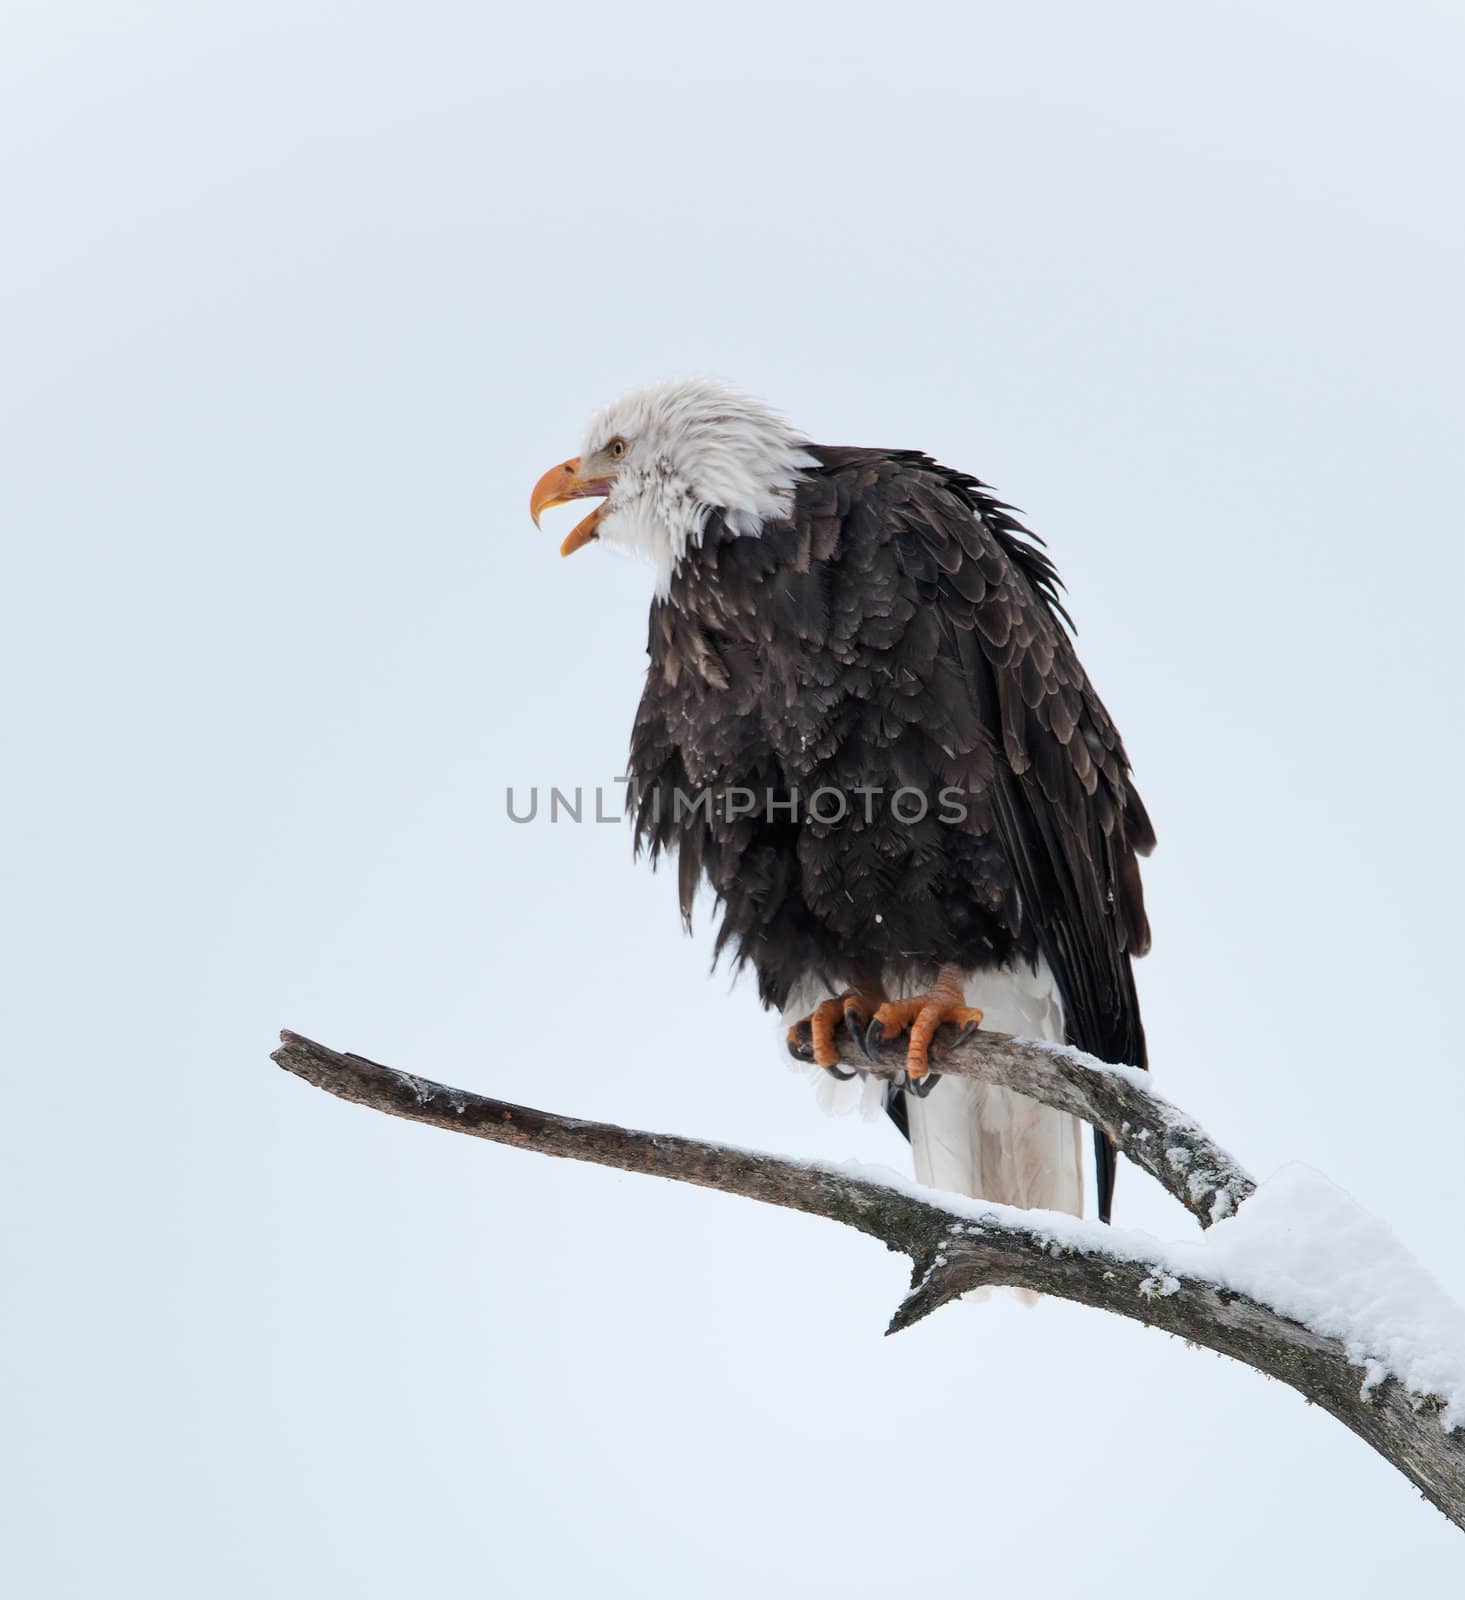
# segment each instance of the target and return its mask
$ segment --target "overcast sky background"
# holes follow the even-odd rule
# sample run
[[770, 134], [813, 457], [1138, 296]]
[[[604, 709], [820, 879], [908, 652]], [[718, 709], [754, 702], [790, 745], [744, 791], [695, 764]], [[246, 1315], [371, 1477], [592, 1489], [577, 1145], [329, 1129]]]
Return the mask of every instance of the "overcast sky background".
[[[525, 515], [528, 489], [615, 392], [655, 376], [714, 372], [770, 397], [818, 441], [920, 446], [995, 483], [1047, 538], [1069, 585], [1085, 662], [1122, 727], [1162, 842], [1145, 875], [1157, 943], [1140, 976], [1157, 1078], [1261, 1174], [1299, 1158], [1337, 1178], [1465, 1297], [1460, 1228], [1460, 738], [1461, 10], [1423, 4], [594, 5], [12, 4], [0, 24], [5, 741], [6, 1069], [1, 1578], [16, 1597], [945, 1594], [1161, 1594], [1187, 1571], [1256, 1595], [1435, 1593], [1465, 1572], [1462, 1537], [1340, 1426], [1281, 1386], [1147, 1329], [1059, 1304], [961, 1306], [884, 1341], [905, 1267], [857, 1234], [736, 1200], [488, 1147], [350, 1108], [280, 1074], [267, 1059], [281, 1025], [465, 1086], [581, 1114], [809, 1155], [905, 1164], [893, 1130], [820, 1117], [749, 986], [708, 974], [709, 930], [681, 936], [672, 879], [632, 865], [622, 828], [509, 823], [505, 786], [607, 784], [621, 769], [642, 670], [650, 573], [596, 548], [565, 564]], [[1174, 1238], [1190, 1221], [1131, 1168], [1120, 1174], [1118, 1220]]]

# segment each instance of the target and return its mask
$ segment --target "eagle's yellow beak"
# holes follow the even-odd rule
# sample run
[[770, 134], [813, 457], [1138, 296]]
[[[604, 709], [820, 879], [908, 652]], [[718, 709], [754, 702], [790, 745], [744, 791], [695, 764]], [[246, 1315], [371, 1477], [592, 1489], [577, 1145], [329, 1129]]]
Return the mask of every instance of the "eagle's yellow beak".
[[[579, 457], [570, 459], [546, 471], [535, 485], [530, 497], [530, 513], [537, 527], [543, 510], [577, 499], [588, 497], [603, 497], [609, 493], [613, 482], [611, 477], [586, 478], [581, 475], [581, 462]], [[561, 556], [567, 556], [597, 537], [597, 527], [605, 508], [601, 504], [573, 528], [560, 547]]]

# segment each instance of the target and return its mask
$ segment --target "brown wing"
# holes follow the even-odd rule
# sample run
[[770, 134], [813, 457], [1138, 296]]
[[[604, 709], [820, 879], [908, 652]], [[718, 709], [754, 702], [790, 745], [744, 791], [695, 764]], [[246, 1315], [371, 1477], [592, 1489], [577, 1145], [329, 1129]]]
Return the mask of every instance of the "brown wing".
[[[1019, 522], [974, 479], [922, 462], [909, 468], [916, 478], [897, 513], [910, 568], [935, 565], [934, 593], [942, 625], [942, 652], [954, 657], [981, 721], [999, 750], [991, 792], [993, 826], [1014, 872], [1023, 908], [1063, 995], [1070, 1042], [1106, 1061], [1145, 1066], [1145, 1040], [1131, 964], [1151, 943], [1137, 860], [1156, 843], [1117, 730], [1079, 662], [1058, 595], [1057, 571]], [[1114, 1152], [1102, 1135], [1096, 1135], [1100, 1216], [1109, 1216], [1114, 1174]]]

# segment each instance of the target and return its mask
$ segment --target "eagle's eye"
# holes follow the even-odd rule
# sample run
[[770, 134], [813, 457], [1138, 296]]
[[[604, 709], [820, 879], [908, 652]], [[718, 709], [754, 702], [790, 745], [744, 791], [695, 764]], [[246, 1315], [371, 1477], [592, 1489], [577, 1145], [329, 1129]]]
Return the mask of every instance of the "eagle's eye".
[[626, 442], [623, 438], [617, 437], [610, 442], [607, 448], [612, 459], [619, 459], [625, 455], [627, 447]]

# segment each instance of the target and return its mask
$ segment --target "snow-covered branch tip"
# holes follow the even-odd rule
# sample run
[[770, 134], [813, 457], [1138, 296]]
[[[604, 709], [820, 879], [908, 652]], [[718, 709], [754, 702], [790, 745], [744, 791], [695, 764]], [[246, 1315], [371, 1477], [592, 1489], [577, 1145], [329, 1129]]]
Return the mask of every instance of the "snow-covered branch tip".
[[[1106, 1132], [1118, 1150], [1154, 1178], [1206, 1227], [1234, 1213], [1256, 1188], [1253, 1178], [1194, 1121], [1152, 1089], [1149, 1073], [1132, 1067], [1112, 1066], [1071, 1047], [980, 1030], [958, 1044], [949, 1042], [951, 1028], [940, 1031], [930, 1053], [933, 1070], [998, 1085], [1073, 1115]], [[873, 1046], [870, 1052], [848, 1041], [841, 1021], [835, 1038], [846, 1045], [841, 1056], [878, 1076], [893, 1077], [903, 1069], [905, 1045], [903, 1038]], [[807, 1021], [788, 1049], [798, 1060], [813, 1060]]]
[[[1363, 1438], [1459, 1527], [1465, 1525], [1465, 1318], [1383, 1230], [1322, 1178], [1296, 1172], [1256, 1189], [1241, 1167], [1188, 1119], [1151, 1092], [1142, 1074], [1103, 1066], [1075, 1053], [991, 1034], [949, 1053], [938, 1066], [1006, 1085], [1105, 1127], [1118, 1144], [1207, 1225], [1245, 1206], [1223, 1226], [1181, 1245], [1065, 1216], [962, 1199], [849, 1167], [835, 1167], [560, 1116], [443, 1085], [285, 1032], [273, 1058], [283, 1069], [343, 1099], [399, 1117], [531, 1151], [674, 1179], [846, 1223], [912, 1259], [912, 1282], [887, 1331], [899, 1331], [976, 1286], [1010, 1285], [1110, 1311], [1218, 1351], [1288, 1384]], [[1188, 1177], [1194, 1171], [1212, 1173], [1193, 1195]]]

